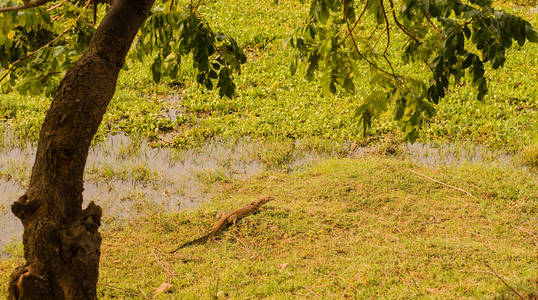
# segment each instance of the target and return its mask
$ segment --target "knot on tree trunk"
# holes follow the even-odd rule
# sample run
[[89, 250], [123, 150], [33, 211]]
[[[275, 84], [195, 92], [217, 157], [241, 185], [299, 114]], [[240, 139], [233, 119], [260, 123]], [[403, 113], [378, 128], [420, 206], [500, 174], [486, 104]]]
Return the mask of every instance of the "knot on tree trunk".
[[[25, 255], [29, 263], [16, 269], [12, 274], [9, 285], [9, 299], [37, 299], [41, 300], [52, 299], [97, 299], [95, 287], [98, 279], [98, 271], [100, 252], [101, 237], [98, 231], [101, 221], [102, 209], [98, 206], [91, 202], [86, 209], [82, 210], [74, 220], [66, 223], [57, 223], [57, 220], [45, 220], [46, 225], [35, 227], [35, 223], [28, 223], [30, 230], [24, 239], [39, 240], [34, 247], [25, 248]], [[24, 196], [12, 206], [15, 211], [22, 212], [18, 216], [28, 214], [31, 210], [26, 207], [33, 208], [33, 202], [28, 200], [29, 197]]]
[[102, 213], [102, 209], [93, 202], [91, 202], [86, 209], [83, 210], [79, 216], [74, 222], [63, 228], [59, 232], [61, 244], [61, 258], [67, 263], [76, 266], [83, 266], [92, 265], [91, 262], [98, 258], [101, 239], [100, 235], [97, 231], [99, 227]]
[[88, 206], [87, 208], [82, 211], [81, 216], [82, 223], [86, 228], [89, 232], [94, 233], [96, 232], [101, 223], [102, 210], [100, 206], [97, 206], [92, 200]]
[[50, 283], [45, 275], [40, 274], [31, 267], [31, 265], [25, 265], [17, 268], [14, 271], [11, 275], [9, 286], [8, 285], [9, 300], [28, 299], [32, 300], [34, 299], [39, 300], [52, 298], [52, 295]]
[[36, 198], [31, 198], [29, 197], [25, 194], [12, 204], [11, 209], [14, 215], [18, 217], [18, 218], [22, 220], [28, 216], [32, 215], [33, 213], [37, 211], [41, 204]]

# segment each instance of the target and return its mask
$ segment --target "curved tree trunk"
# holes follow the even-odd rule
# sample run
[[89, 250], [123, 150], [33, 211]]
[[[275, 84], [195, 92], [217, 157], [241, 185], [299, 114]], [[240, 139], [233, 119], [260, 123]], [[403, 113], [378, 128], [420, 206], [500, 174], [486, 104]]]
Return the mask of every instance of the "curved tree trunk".
[[134, 38], [155, 0], [116, 0], [98, 28], [84, 56], [67, 72], [58, 89], [42, 126], [36, 158], [27, 192], [12, 205], [12, 211], [24, 224], [23, 244], [26, 264], [15, 269], [12, 274], [8, 289], [10, 299], [97, 299], [96, 286], [98, 278], [101, 239], [98, 229], [100, 225], [101, 209], [92, 202], [86, 209], [82, 210], [83, 173], [90, 144], [115, 90], [117, 77]]

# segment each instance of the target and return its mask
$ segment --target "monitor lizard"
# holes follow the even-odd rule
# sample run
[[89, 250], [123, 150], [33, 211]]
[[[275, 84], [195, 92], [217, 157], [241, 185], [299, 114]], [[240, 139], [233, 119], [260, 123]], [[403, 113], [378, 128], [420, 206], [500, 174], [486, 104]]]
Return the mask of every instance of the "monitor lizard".
[[209, 233], [201, 237], [183, 244], [174, 250], [169, 253], [174, 253], [181, 249], [192, 245], [199, 244], [203, 244], [209, 240], [209, 239], [214, 237], [227, 226], [231, 224], [235, 224], [237, 220], [255, 212], [263, 205], [268, 202], [274, 200], [274, 197], [270, 196], [266, 196], [259, 199], [241, 208], [225, 213], [218, 214], [217, 217], [219, 218]]

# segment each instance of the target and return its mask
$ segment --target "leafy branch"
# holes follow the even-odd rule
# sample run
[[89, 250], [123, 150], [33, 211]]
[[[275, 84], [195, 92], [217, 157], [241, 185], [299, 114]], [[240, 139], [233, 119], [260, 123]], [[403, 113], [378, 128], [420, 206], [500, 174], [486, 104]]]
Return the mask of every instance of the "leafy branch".
[[[344, 20], [345, 20], [348, 32], [348, 35], [351, 39], [356, 52], [363, 59], [369, 64], [376, 69], [386, 74], [395, 78], [397, 78], [393, 71], [392, 74], [385, 70], [381, 68], [376, 64], [367, 58], [360, 50], [356, 42], [353, 34], [353, 30], [350, 25], [349, 19], [347, 15], [347, 11], [346, 0], [343, 0], [343, 10]], [[388, 39], [388, 43], [390, 43], [390, 36]], [[363, 12], [366, 10], [366, 6], [364, 7]], [[389, 29], [387, 24], [387, 31]], [[388, 49], [388, 45], [387, 43], [387, 47]]]
[[0, 8], [0, 13], [5, 12], [13, 11], [17, 11], [31, 8], [41, 6], [49, 2], [54, 1], [52, 0], [32, 0], [28, 1], [22, 1], [25, 3], [22, 5], [16, 6], [4, 7]]
[[[28, 59], [38, 53], [42, 50], [49, 47], [63, 36], [72, 29], [68, 27], [53, 39], [48, 42], [39, 48], [32, 51], [25, 56], [14, 61], [6, 71], [2, 77], [0, 77], [0, 82], [2, 82], [14, 69], [18, 64]], [[87, 0], [87, 1], [83, 8], [83, 11], [87, 8], [92, 0]], [[82, 15], [82, 11], [77, 17], [74, 22], [75, 23], [79, 20]], [[53, 72], [57, 74], [59, 72]]]
[[[478, 90], [477, 99], [483, 99], [487, 92], [484, 63], [491, 62], [493, 69], [501, 67], [505, 60], [505, 52], [515, 39], [521, 47], [526, 41], [538, 42], [538, 35], [527, 21], [491, 7], [491, 2], [474, 0], [469, 5], [459, 0], [439, 1], [416, 0], [404, 2], [399, 12], [395, 7], [394, 0], [367, 0], [361, 3], [360, 14], [356, 18], [354, 0], [313, 0], [304, 38], [292, 37], [290, 43], [296, 50], [297, 59], [306, 58], [308, 65], [306, 72], [307, 79], [312, 79], [313, 72], [320, 71], [322, 89], [336, 94], [336, 83], [349, 93], [354, 94], [353, 74], [363, 73], [357, 66], [362, 60], [370, 67], [370, 82], [375, 89], [357, 109], [356, 115], [361, 117], [364, 129], [370, 126], [372, 117], [380, 114], [394, 103], [394, 119], [400, 122], [407, 138], [412, 141], [417, 137], [418, 131], [424, 122], [434, 116], [436, 104], [447, 95], [452, 76], [457, 83], [467, 74], [472, 75], [472, 82]], [[425, 64], [431, 75], [429, 82], [398, 74], [389, 58], [391, 41], [396, 32], [401, 32], [408, 40], [403, 57], [405, 63], [412, 59]], [[360, 32], [355, 32], [367, 11], [378, 23], [367, 38], [367, 42], [377, 35], [376, 40], [368, 45], [369, 51], [363, 51], [359, 46], [364, 40]], [[386, 42], [378, 55], [376, 50], [381, 39]], [[296, 64], [291, 63], [290, 70], [295, 74]], [[470, 52], [473, 46], [480, 54]], [[388, 70], [381, 64], [381, 60], [386, 62]], [[380, 25], [384, 27], [378, 35]]]

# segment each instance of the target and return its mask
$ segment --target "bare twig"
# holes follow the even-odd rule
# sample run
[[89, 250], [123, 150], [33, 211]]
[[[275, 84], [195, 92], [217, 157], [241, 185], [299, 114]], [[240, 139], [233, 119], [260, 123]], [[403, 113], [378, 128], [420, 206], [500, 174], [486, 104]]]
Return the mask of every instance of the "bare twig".
[[255, 257], [261, 258], [256, 251], [254, 251], [241, 239], [235, 235], [234, 235], [230, 233], [228, 234], [235, 239], [242, 245], [246, 252], [248, 252], [251, 257], [257, 256]]
[[[14, 69], [16, 65], [34, 55], [43, 49], [48, 47], [51, 45], [69, 31], [72, 28], [67, 28], [61, 33], [53, 39], [44, 45], [37, 49], [29, 53], [25, 56], [19, 59], [12, 63], [8, 69], [0, 79], [0, 82], [7, 77], [8, 74]], [[84, 11], [87, 7], [88, 7], [91, 1], [92, 0], [88, 0], [83, 8]], [[82, 11], [81, 14], [79, 14], [75, 20], [75, 23], [79, 20], [82, 15]]]
[[47, 12], [49, 12], [57, 8], [62, 6], [64, 4], [63, 0], [62, 2], [60, 2], [46, 9]]
[[390, 43], [390, 27], [387, 15], [386, 14], [386, 13], [383, 0], [380, 0], [380, 7], [384, 17], [386, 26], [386, 31], [387, 39], [386, 44], [383, 54], [384, 56], [388, 50]]
[[201, 0], [198, 0], [195, 6], [190, 8], [193, 10], [191, 11], [195, 12], [198, 8], [201, 2]]
[[394, 253], [400, 264], [402, 264], [404, 269], [408, 274], [410, 276], [411, 280], [413, 283], [415, 288], [418, 295], [422, 295], [423, 294], [413, 275], [411, 273], [407, 267], [407, 266], [404, 265], [399, 256], [397, 252], [396, 254], [395, 250]]
[[386, 29], [382, 31], [376, 40], [374, 44], [370, 50], [368, 54], [369, 55], [371, 55], [377, 46], [377, 45], [381, 39], [382, 35], [383, 36]]
[[397, 26], [408, 36], [414, 40], [418, 43], [420, 42], [420, 40], [412, 34], [411, 34], [409, 30], [399, 22], [397, 18], [395, 13], [394, 4], [392, 0], [389, 0], [389, 1], [391, 8], [393, 18]]
[[51, 18], [51, 22], [53, 23], [57, 20], [63, 16], [63, 13], [59, 13], [61, 14], [56, 15]]
[[431, 20], [432, 19], [430, 19], [428, 14], [424, 13], [424, 17], [426, 18], [428, 22], [439, 35], [443, 34], [442, 33]]
[[486, 263], [483, 264], [490, 270], [490, 274], [494, 275], [507, 287], [521, 299], [525, 299], [520, 293], [511, 286], [494, 270]]
[[23, 1], [25, 4], [17, 6], [13, 6], [0, 8], [0, 13], [2, 12], [17, 11], [31, 8], [43, 5], [49, 2], [54, 1], [52, 0], [31, 0], [27, 2]]
[[147, 299], [149, 298], [145, 292], [143, 291], [141, 287], [138, 287], [137, 290], [142, 294], [143, 298]]
[[386, 74], [395, 78], [397, 78], [397, 76], [388, 72], [384, 70], [364, 56], [358, 47], [353, 34], [352, 31], [351, 26], [348, 19], [346, 9], [346, 1], [344, 0], [343, 3], [343, 9], [344, 17], [346, 24], [349, 36], [351, 37], [351, 40], [356, 51], [358, 55], [373, 67], [382, 72]]
[[377, 24], [373, 31], [371, 33], [368, 38], [368, 40], [370, 40], [379, 27], [379, 24]]
[[303, 288], [318, 298], [323, 298], [320, 294], [315, 292], [315, 291], [310, 288], [306, 286], [302, 286]]
[[385, 21], [386, 25], [386, 29], [387, 39], [385, 48], [383, 54], [384, 59], [385, 59], [389, 66], [393, 74], [395, 73], [393, 68], [392, 64], [388, 58], [386, 54], [390, 45], [390, 27], [389, 23], [384, 4], [384, 0], [380, 0], [380, 4], [381, 10], [383, 14]]
[[431, 181], [435, 182], [444, 186], [457, 190], [470, 196], [474, 198], [478, 198], [469, 192], [461, 188], [445, 183], [430, 177], [424, 174], [418, 172], [411, 169], [406, 169], [410, 172], [427, 179]]
[[532, 236], [532, 237], [537, 238], [537, 235], [531, 231], [522, 227], [516, 227], [516, 229], [517, 229]]
[[168, 273], [169, 276], [177, 280], [179, 280], [178, 279], [175, 273], [171, 270], [160, 260], [155, 251], [155, 247], [152, 251], [152, 253], [157, 262], [162, 268], [164, 270]]
[[351, 35], [355, 28], [358, 24], [362, 17], [366, 11], [370, 0], [367, 0], [362, 11], [361, 12], [358, 18], [353, 25], [351, 30], [346, 37], [346, 38], [350, 35]]

